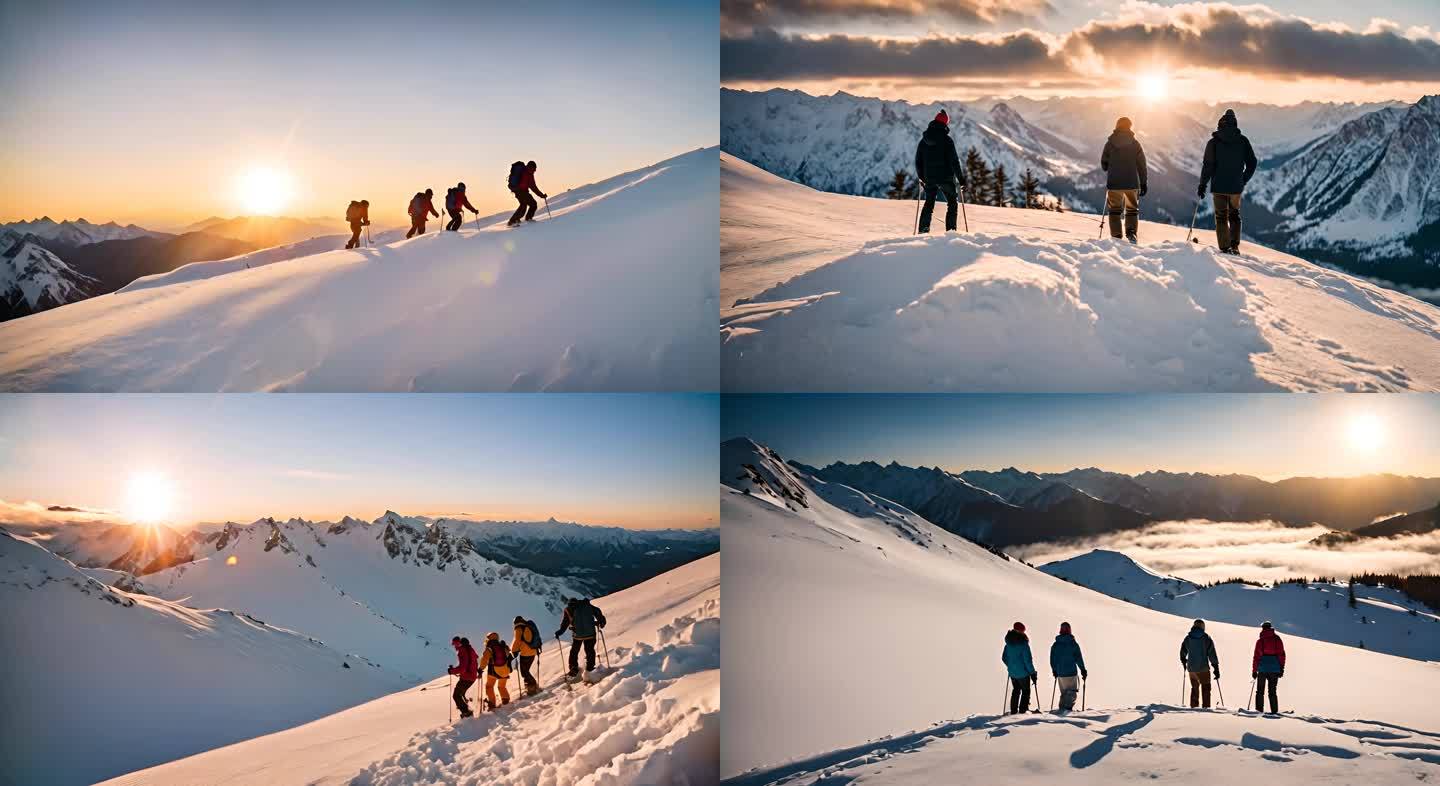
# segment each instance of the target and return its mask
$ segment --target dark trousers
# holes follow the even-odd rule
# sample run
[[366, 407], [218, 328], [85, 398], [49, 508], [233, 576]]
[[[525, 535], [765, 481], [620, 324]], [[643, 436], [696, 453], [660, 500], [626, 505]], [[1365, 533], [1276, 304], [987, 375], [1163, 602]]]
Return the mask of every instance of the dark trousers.
[[1030, 701], [1030, 690], [1031, 682], [1029, 677], [1016, 678], [1012, 677], [1011, 682], [1012, 686], [1010, 704], [1010, 713], [1028, 712]]
[[539, 689], [538, 683], [531, 672], [531, 668], [535, 660], [535, 656], [526, 656], [522, 655], [518, 656], [519, 670], [527, 691], [533, 692]]
[[585, 668], [587, 672], [594, 669], [596, 657], [596, 641], [594, 637], [582, 639], [573, 638], [569, 654], [569, 674], [573, 677], [579, 673], [578, 656], [581, 646], [584, 647], [586, 663]]
[[469, 717], [472, 713], [465, 694], [474, 684], [476, 680], [462, 679], [458, 678], [452, 695], [456, 706], [459, 710], [462, 717]]
[[925, 200], [922, 208], [918, 232], [923, 234], [929, 232], [934, 208], [937, 197], [937, 191], [944, 193], [947, 205], [946, 220], [946, 231], [957, 229], [958, 202], [957, 197], [957, 187], [954, 181], [941, 183], [926, 183], [925, 188]]
[[412, 217], [412, 225], [406, 236], [407, 239], [419, 234], [423, 234], [426, 228], [427, 216], [423, 214], [417, 217]]
[[457, 231], [463, 223], [463, 210], [447, 210], [452, 219], [445, 225], [445, 230], [450, 231]]
[[349, 223], [352, 230], [352, 235], [345, 248], [348, 249], [354, 248], [360, 245], [360, 235], [363, 225], [358, 221], [353, 221]]
[[1277, 690], [1279, 675], [1275, 673], [1259, 673], [1257, 677], [1255, 701], [1256, 712], [1263, 712], [1264, 697], [1268, 682], [1268, 693], [1271, 713], [1279, 713], [1278, 706]]
[[1195, 672], [1188, 672], [1191, 689], [1190, 698], [1190, 708], [1200, 707], [1203, 700], [1203, 707], [1207, 708], [1211, 707], [1211, 683], [1209, 671]]
[[533, 196], [528, 192], [512, 192], [519, 202], [519, 206], [509, 219], [510, 224], [518, 223], [523, 219], [532, 221], [538, 206]]
[[1217, 239], [1218, 244], [1221, 250], [1233, 250], [1237, 251], [1241, 236], [1240, 194], [1225, 194], [1213, 193], [1212, 198], [1214, 203]]

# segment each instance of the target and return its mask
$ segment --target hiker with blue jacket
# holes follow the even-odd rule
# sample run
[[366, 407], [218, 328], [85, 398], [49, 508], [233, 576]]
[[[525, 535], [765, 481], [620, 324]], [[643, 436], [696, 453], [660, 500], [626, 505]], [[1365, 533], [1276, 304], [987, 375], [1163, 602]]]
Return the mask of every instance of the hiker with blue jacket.
[[1211, 707], [1211, 670], [1216, 681], [1220, 679], [1218, 657], [1213, 641], [1205, 631], [1204, 620], [1196, 619], [1180, 647], [1180, 660], [1183, 668], [1187, 671], [1191, 688], [1190, 699], [1190, 708], [1200, 707], [1203, 698], [1203, 708]]
[[1080, 647], [1072, 634], [1070, 623], [1062, 622], [1057, 636], [1050, 650], [1050, 666], [1053, 678], [1057, 680], [1060, 692], [1059, 709], [1067, 711], [1072, 710], [1079, 691], [1079, 679], [1089, 679]]
[[1031, 684], [1037, 683], [1038, 675], [1035, 669], [1024, 624], [1017, 621], [1005, 635], [1001, 661], [1006, 665], [1012, 687], [1010, 705], [1011, 714], [1029, 710]]
[[594, 670], [596, 658], [596, 639], [598, 630], [605, 627], [606, 619], [600, 609], [592, 604], [589, 599], [573, 598], [568, 600], [563, 615], [561, 626], [554, 636], [559, 639], [567, 629], [572, 630], [572, 641], [569, 653], [567, 679], [573, 681], [579, 677], [578, 655], [582, 645], [585, 651], [586, 661], [585, 672]]

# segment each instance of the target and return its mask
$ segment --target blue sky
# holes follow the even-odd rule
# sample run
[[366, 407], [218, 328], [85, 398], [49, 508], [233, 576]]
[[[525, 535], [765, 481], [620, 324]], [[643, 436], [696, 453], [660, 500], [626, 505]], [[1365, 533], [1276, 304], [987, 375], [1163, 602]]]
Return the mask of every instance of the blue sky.
[[722, 405], [722, 438], [746, 436], [773, 447], [787, 458], [821, 466], [832, 461], [896, 460], [909, 465], [939, 466], [952, 470], [1017, 467], [1034, 471], [1060, 471], [1087, 466], [1132, 473], [1154, 469], [1255, 475], [1271, 479], [1303, 475], [1344, 476], [1380, 472], [1440, 477], [1440, 396], [1404, 395], [1171, 394], [1167, 395], [727, 396]]
[[405, 514], [465, 514], [479, 518], [575, 520], [637, 527], [714, 526], [719, 511], [714, 487], [718, 473], [718, 397], [703, 395], [213, 395], [47, 395], [5, 395], [0, 411], [0, 500], [99, 508], [124, 513], [128, 486], [138, 474], [159, 474], [174, 493], [174, 523], [298, 516], [335, 519], [347, 514], [371, 519], [389, 508]]

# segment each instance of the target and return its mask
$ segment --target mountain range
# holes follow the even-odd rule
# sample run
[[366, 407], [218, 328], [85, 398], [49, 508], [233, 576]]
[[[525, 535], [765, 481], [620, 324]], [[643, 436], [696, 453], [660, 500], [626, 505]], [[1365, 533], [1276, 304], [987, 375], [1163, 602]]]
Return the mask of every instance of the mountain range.
[[[1130, 116], [1146, 152], [1151, 182], [1143, 208], [1145, 217], [1185, 225], [1196, 206], [1195, 189], [1203, 151], [1221, 109], [1196, 102], [1141, 103], [1115, 98], [992, 99], [919, 105], [840, 93], [819, 97], [792, 90], [748, 91], [721, 89], [721, 147], [725, 151], [780, 176], [828, 192], [883, 197], [898, 170], [912, 171], [915, 142], [936, 112], [946, 108], [958, 151], [974, 148], [993, 166], [1004, 165], [1012, 183], [1028, 168], [1040, 179], [1043, 191], [1096, 212], [1104, 200], [1104, 174], [1098, 167], [1099, 153], [1118, 116]], [[1247, 192], [1244, 232], [1265, 244], [1417, 291], [1440, 285], [1440, 190], [1435, 161], [1440, 150], [1439, 96], [1409, 105], [1391, 101], [1359, 104], [1238, 105], [1234, 107], [1262, 162]], [[1207, 199], [1199, 205], [1200, 227], [1214, 227]]]

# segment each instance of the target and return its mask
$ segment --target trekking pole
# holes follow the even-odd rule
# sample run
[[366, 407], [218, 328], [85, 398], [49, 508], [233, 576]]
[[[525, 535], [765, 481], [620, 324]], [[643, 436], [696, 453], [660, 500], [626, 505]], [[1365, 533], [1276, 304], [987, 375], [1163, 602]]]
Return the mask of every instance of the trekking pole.
[[1186, 675], [1185, 670], [1183, 665], [1182, 668], [1182, 689], [1181, 698], [1178, 706], [1182, 707], [1186, 706], [1185, 699], [1184, 701], [1185, 693], [1185, 689]]
[[447, 678], [447, 695], [446, 693], [447, 706], [449, 710], [448, 721], [453, 723], [453, 718], [454, 706], [451, 697], [453, 693], [453, 675], [449, 675]]
[[914, 229], [913, 234], [919, 234], [918, 229], [918, 225], [920, 212], [921, 202], [919, 195], [917, 191], [915, 206], [916, 204], [916, 211], [914, 223]]
[[603, 649], [604, 658], [607, 671], [611, 670], [610, 660], [608, 654], [608, 645], [605, 641], [605, 637], [603, 631], [603, 627], [596, 628], [598, 629]]
[[1194, 210], [1192, 212], [1192, 220], [1190, 224], [1189, 231], [1187, 231], [1187, 241], [1198, 243], [1198, 239], [1192, 239], [1193, 230], [1198, 213], [1198, 209], [1203, 199], [1203, 195], [1197, 199]]
[[1002, 692], [1002, 709], [1001, 714], [1005, 715], [1008, 708], [1008, 702], [1010, 686], [1010, 680], [1007, 674], [1004, 681], [1004, 689]]
[[1087, 706], [1086, 698], [1086, 689], [1088, 686], [1088, 678], [1082, 678], [1082, 712], [1086, 710]]
[[1097, 240], [1103, 238], [1104, 228], [1104, 224], [1108, 207], [1108, 188], [1105, 193], [1105, 201], [1102, 206], [1102, 210], [1100, 216], [1099, 227], [1099, 231], [1097, 234]]
[[1216, 683], [1219, 696], [1219, 707], [1224, 709], [1225, 705], [1223, 695], [1223, 684], [1217, 676]]
[[1058, 686], [1058, 679], [1052, 678], [1052, 697], [1050, 705], [1050, 711], [1054, 711], [1056, 689]]
[[548, 197], [542, 197], [545, 204], [547, 216], [547, 220], [553, 219], [553, 214], [552, 214], [548, 204]]
[[969, 233], [968, 224], [968, 217], [966, 213], [965, 204], [967, 194], [965, 189], [962, 185], [960, 188], [960, 203], [963, 221], [964, 221], [965, 232]]
[[1254, 695], [1255, 689], [1256, 678], [1252, 675], [1252, 680], [1249, 691], [1247, 693], [1247, 707], [1248, 709], [1249, 696]]

